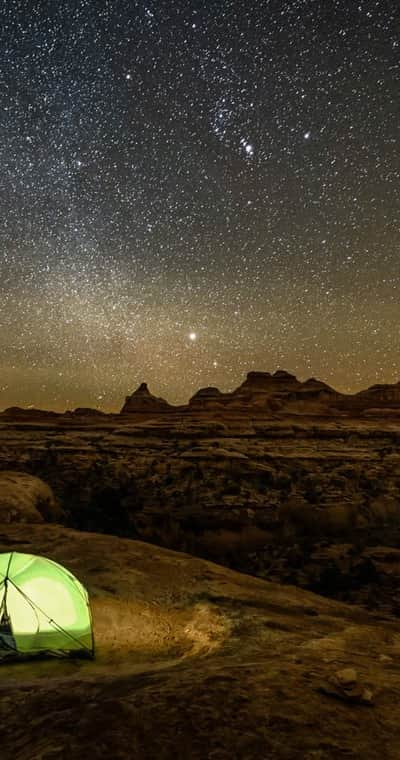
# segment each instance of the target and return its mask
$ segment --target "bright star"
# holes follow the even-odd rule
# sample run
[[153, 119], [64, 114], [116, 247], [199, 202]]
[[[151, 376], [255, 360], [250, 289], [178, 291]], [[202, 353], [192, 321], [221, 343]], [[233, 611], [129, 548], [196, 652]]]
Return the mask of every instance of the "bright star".
[[254, 154], [254, 146], [250, 143], [243, 137], [241, 137], [240, 142], [240, 144], [245, 153], [247, 157], [252, 157]]

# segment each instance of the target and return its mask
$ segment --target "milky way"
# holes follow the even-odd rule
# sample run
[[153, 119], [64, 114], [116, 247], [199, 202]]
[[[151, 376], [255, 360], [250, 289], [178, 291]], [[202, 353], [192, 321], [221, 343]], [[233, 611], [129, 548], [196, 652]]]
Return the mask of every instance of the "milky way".
[[195, 2], [191, 0], [44, 2], [8, 0], [0, 12], [0, 272], [0, 407], [31, 404], [58, 409], [86, 405], [118, 410], [125, 395], [144, 379], [155, 393], [182, 403], [200, 386], [215, 385], [226, 391], [239, 383], [248, 370], [288, 369], [303, 379], [313, 374], [343, 390], [353, 391], [377, 381], [394, 382], [400, 376], [400, 202], [400, 14], [396, 3], [367, 0], [282, 0]]

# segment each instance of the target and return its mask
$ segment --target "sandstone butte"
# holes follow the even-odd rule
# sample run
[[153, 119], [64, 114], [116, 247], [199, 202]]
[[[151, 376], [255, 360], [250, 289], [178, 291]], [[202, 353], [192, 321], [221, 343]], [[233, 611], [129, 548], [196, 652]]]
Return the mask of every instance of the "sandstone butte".
[[[215, 387], [200, 388], [190, 399], [188, 404], [173, 406], [166, 400], [152, 394], [144, 381], [132, 394], [127, 396], [119, 414], [123, 418], [136, 416], [141, 419], [155, 415], [205, 413], [257, 413], [264, 414], [330, 416], [352, 416], [380, 414], [395, 416], [400, 414], [400, 381], [393, 384], [377, 384], [355, 394], [342, 394], [318, 379], [311, 378], [303, 382], [299, 381], [294, 375], [282, 370], [278, 370], [273, 374], [268, 372], [252, 371], [248, 373], [244, 382], [233, 391], [224, 393]], [[63, 416], [55, 412], [31, 408], [10, 407], [0, 412], [0, 416], [10, 419], [49, 419]], [[106, 414], [98, 409], [78, 408], [73, 411], [68, 411], [63, 414], [70, 418], [93, 418]]]

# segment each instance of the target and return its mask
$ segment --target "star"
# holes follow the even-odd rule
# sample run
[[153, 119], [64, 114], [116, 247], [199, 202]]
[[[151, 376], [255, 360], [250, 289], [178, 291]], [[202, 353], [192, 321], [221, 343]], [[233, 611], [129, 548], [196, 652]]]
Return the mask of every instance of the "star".
[[245, 153], [246, 157], [251, 158], [254, 154], [254, 146], [247, 140], [243, 137], [240, 140], [240, 144]]
[[33, 405], [64, 410], [66, 405], [95, 406], [117, 411], [132, 382], [144, 380], [174, 404], [184, 402], [213, 376], [227, 389], [241, 383], [248, 369], [289, 369], [304, 380], [310, 373], [340, 390], [353, 391], [378, 383], [397, 382], [400, 376], [398, 231], [400, 202], [400, 153], [397, 149], [400, 90], [394, 86], [400, 74], [395, 6], [381, 1], [331, 2], [329, 24], [325, 24], [324, 3], [278, 2], [216, 3], [212, 19], [199, 2], [97, 3], [94, 16], [85, 0], [64, 18], [64, 35], [49, 3], [36, 3], [33, 17], [15, 0], [2, 8], [1, 172], [0, 343], [2, 362], [0, 409], [33, 401]]

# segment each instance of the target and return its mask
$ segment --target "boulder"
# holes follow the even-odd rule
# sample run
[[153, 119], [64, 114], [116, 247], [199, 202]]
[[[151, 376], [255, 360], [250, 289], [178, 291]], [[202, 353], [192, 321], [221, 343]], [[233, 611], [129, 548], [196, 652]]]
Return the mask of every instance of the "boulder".
[[62, 514], [52, 490], [49, 485], [39, 478], [24, 472], [2, 471], [0, 475], [0, 523], [7, 523], [17, 522], [26, 523], [56, 522]]
[[372, 690], [359, 682], [357, 671], [352, 667], [347, 667], [335, 672], [329, 679], [327, 683], [321, 686], [320, 691], [325, 694], [336, 698], [346, 702], [361, 704], [371, 707], [374, 703]]

